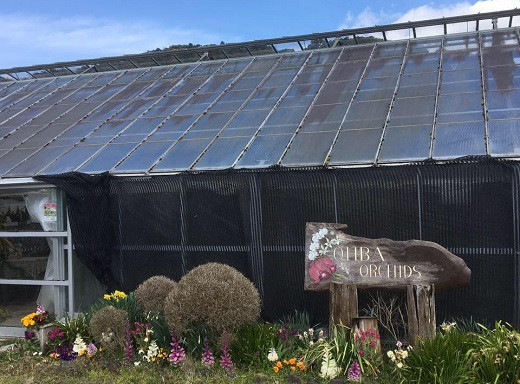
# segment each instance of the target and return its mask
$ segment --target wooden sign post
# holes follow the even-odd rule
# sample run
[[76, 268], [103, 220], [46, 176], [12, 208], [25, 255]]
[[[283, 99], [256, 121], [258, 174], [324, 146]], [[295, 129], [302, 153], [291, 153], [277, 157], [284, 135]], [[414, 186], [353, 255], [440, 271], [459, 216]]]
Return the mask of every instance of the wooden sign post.
[[351, 236], [346, 233], [347, 226], [343, 224], [315, 223], [306, 223], [306, 234], [305, 290], [330, 290], [330, 322], [341, 323], [350, 327], [353, 319], [358, 316], [357, 289], [372, 288], [406, 290], [409, 324], [410, 343], [415, 343], [419, 337], [433, 337], [435, 333], [435, 303], [434, 294], [435, 290], [445, 290], [464, 286], [470, 283], [471, 272], [462, 259], [451, 253], [441, 246], [432, 242], [415, 240], [403, 241], [395, 241], [388, 239], [373, 239]]

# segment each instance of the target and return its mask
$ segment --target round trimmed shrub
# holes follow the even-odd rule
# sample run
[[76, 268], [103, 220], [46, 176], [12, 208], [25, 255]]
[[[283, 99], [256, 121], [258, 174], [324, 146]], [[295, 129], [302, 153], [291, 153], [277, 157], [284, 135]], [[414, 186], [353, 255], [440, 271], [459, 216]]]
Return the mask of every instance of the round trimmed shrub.
[[112, 350], [124, 346], [124, 341], [125, 325], [129, 322], [128, 315], [124, 310], [115, 308], [111, 306], [106, 306], [93, 314], [89, 324], [89, 330], [96, 341], [102, 345], [105, 349]]
[[146, 280], [137, 287], [135, 294], [138, 305], [143, 312], [148, 312], [153, 311], [162, 313], [165, 300], [169, 292], [176, 286], [176, 282], [165, 276], [153, 276]]
[[216, 263], [209, 263], [196, 267], [184, 276], [173, 290], [166, 297], [164, 308], [164, 314], [172, 330], [183, 333], [190, 323], [202, 322], [218, 332], [234, 330], [245, 324], [253, 324], [260, 315], [260, 296], [254, 284], [237, 270], [227, 265]]

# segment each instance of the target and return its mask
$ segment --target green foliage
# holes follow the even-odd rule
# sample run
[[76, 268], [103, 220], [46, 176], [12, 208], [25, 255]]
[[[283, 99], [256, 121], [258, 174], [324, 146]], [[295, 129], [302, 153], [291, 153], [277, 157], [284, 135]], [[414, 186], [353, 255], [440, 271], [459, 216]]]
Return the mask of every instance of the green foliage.
[[53, 323], [58, 327], [65, 333], [65, 337], [64, 341], [68, 342], [73, 343], [78, 334], [85, 340], [89, 340], [92, 336], [89, 327], [90, 318], [88, 318], [84, 315], [80, 315], [73, 318], [67, 316], [64, 321], [60, 322]]
[[335, 360], [338, 367], [340, 367], [343, 372], [346, 373], [350, 365], [357, 356], [357, 346], [352, 342], [350, 328], [349, 328], [341, 324], [333, 326], [329, 338], [321, 342], [316, 342], [306, 350], [304, 358], [305, 361], [308, 366], [315, 366], [319, 367], [325, 356], [330, 353]]
[[467, 355], [470, 345], [471, 335], [461, 332], [456, 328], [446, 333], [439, 333], [432, 339], [421, 340], [415, 348], [410, 352], [406, 361], [407, 367], [398, 371], [406, 383], [417, 384], [456, 384], [471, 383], [470, 376], [470, 366]]
[[192, 356], [197, 361], [201, 359], [203, 351], [204, 344], [204, 340], [207, 339], [210, 341], [210, 345], [215, 345], [216, 338], [214, 334], [210, 328], [203, 322], [195, 323], [189, 325], [187, 329], [183, 334], [182, 343], [185, 349], [186, 353]]
[[489, 329], [481, 325], [481, 333], [472, 333], [472, 347], [467, 353], [472, 364], [472, 375], [474, 383], [486, 383], [517, 384], [520, 377], [520, 333], [516, 331], [508, 324], [504, 324], [497, 322], [494, 329]]
[[241, 367], [262, 367], [268, 369], [272, 364], [266, 359], [270, 348], [276, 348], [279, 357], [283, 356], [283, 346], [279, 341], [277, 334], [277, 329], [273, 324], [260, 323], [241, 327], [235, 334], [231, 346], [231, 355], [234, 363]]

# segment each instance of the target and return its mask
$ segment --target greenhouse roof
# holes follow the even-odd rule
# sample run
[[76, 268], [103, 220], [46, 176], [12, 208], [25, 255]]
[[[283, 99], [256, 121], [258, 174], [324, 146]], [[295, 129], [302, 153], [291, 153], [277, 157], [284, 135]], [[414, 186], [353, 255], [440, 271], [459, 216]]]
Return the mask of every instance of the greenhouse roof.
[[453, 35], [265, 55], [96, 73], [88, 73], [0, 83], [0, 174], [3, 179], [77, 171], [91, 174], [105, 172], [137, 175], [230, 169], [258, 169], [278, 166], [290, 168], [316, 166], [363, 166], [407, 163], [431, 160], [449, 160], [472, 155], [520, 158], [520, 50], [518, 29], [509, 28]]

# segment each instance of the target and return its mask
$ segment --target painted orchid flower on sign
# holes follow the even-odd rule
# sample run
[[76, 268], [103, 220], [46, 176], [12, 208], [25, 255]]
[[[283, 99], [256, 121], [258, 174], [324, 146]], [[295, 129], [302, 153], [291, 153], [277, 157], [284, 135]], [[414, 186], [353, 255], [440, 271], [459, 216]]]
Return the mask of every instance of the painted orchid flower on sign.
[[336, 273], [336, 265], [329, 257], [323, 257], [313, 261], [309, 265], [309, 275], [315, 284], [319, 283], [321, 281], [329, 279], [332, 274]]

